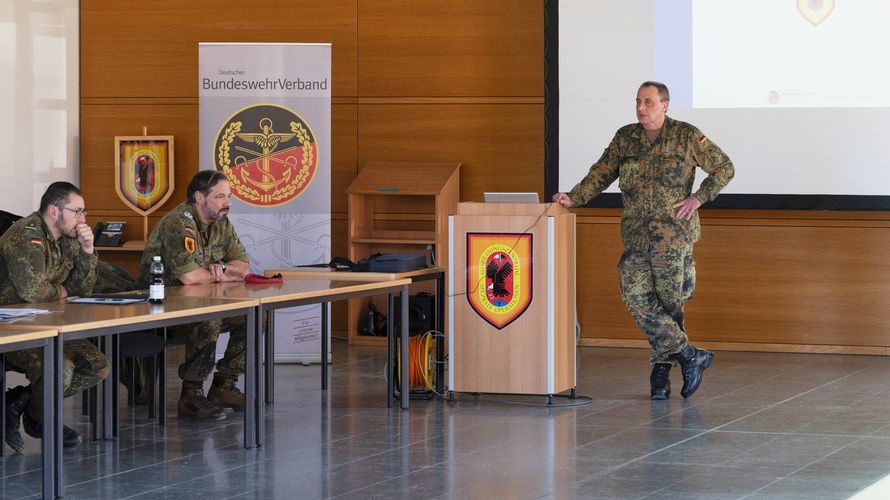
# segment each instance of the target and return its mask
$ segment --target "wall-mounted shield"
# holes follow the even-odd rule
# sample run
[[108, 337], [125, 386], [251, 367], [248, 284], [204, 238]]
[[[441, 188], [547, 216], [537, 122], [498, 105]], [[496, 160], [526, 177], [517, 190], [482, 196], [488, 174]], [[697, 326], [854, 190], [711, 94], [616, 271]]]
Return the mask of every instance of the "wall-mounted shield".
[[166, 202], [173, 193], [174, 185], [173, 136], [115, 136], [115, 189], [118, 195], [125, 204], [144, 217], [150, 214]]

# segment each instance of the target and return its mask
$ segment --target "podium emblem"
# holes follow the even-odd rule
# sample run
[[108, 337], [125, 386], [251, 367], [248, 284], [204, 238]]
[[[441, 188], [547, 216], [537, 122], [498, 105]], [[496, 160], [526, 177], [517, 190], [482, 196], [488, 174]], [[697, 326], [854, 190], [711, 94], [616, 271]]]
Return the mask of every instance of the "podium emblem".
[[520, 233], [467, 233], [467, 297], [470, 307], [481, 317], [496, 329], [501, 330], [519, 318], [528, 308], [532, 301], [532, 235]]
[[283, 205], [297, 198], [307, 189], [315, 175], [318, 163], [316, 139], [308, 124], [301, 117], [291, 110], [282, 106], [270, 104], [259, 104], [240, 110], [222, 124], [214, 144], [214, 168], [227, 174], [234, 197], [250, 205], [268, 207]]

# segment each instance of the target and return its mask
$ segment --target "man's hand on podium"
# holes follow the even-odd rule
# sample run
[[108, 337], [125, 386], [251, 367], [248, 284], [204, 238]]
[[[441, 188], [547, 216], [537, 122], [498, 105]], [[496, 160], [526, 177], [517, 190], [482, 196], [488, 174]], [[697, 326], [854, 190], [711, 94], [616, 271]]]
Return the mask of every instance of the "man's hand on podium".
[[572, 207], [572, 200], [566, 193], [562, 192], [555, 193], [552, 198], [552, 201], [560, 204], [567, 208]]

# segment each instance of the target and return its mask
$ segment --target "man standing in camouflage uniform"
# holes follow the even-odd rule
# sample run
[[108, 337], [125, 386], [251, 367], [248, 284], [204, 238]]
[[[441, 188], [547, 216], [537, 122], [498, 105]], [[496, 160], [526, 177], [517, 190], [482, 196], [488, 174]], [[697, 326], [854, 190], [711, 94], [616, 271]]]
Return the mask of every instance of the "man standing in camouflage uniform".
[[[224, 173], [211, 170], [197, 172], [187, 188], [187, 201], [176, 207], [163, 217], [154, 228], [144, 251], [140, 269], [140, 277], [143, 284], [150, 282], [149, 267], [154, 256], [161, 256], [166, 272], [165, 285], [184, 285], [243, 280], [249, 269], [247, 253], [227, 216], [231, 204], [230, 200], [231, 192], [228, 180]], [[246, 324], [243, 316], [232, 319], [207, 321], [173, 329], [174, 335], [178, 333], [187, 339], [185, 361], [179, 368], [179, 376], [184, 381], [178, 407], [179, 416], [214, 422], [225, 418], [224, 406], [240, 411], [244, 409], [244, 395], [235, 385], [240, 374], [244, 373]], [[216, 364], [217, 371], [210, 390], [205, 398], [202, 385], [213, 369], [218, 334], [227, 330], [231, 334], [224, 357]]]
[[[650, 361], [654, 365], [650, 378], [652, 399], [667, 399], [670, 394], [669, 370], [675, 362], [680, 364], [685, 382], [680, 395], [688, 399], [699, 387], [704, 369], [710, 366], [714, 353], [691, 346], [684, 329], [684, 303], [692, 297], [695, 285], [693, 245], [700, 237], [698, 209], [703, 203], [713, 200], [734, 176], [734, 165], [721, 150], [693, 125], [666, 117], [670, 95], [665, 84], [652, 81], [641, 84], [636, 97], [636, 113], [639, 122], [619, 129], [599, 160], [592, 165], [586, 177], [568, 193], [556, 193], [552, 200], [567, 207], [583, 205], [618, 179], [624, 207], [621, 222], [621, 230], [624, 252], [619, 262], [620, 288], [623, 300], [634, 320], [647, 337], [653, 351]], [[696, 165], [708, 174], [696, 192], [692, 194]]]
[[[83, 295], [91, 293], [97, 276], [97, 257], [93, 243], [93, 233], [85, 222], [86, 212], [81, 190], [67, 182], [52, 183], [42, 196], [39, 211], [17, 221], [0, 239], [0, 304], [62, 300], [71, 295]], [[42, 399], [43, 388], [41, 355], [38, 348], [8, 353], [5, 358], [13, 368], [24, 373], [31, 384], [30, 389], [19, 386], [7, 392], [6, 417], [6, 442], [19, 452], [25, 445], [19, 432], [19, 420], [23, 420], [26, 433], [35, 438], [41, 437]], [[65, 342], [63, 376], [64, 397], [68, 397], [95, 385], [109, 374], [105, 355], [86, 339]], [[75, 446], [81, 442], [81, 435], [66, 426], [62, 429], [64, 446]]]

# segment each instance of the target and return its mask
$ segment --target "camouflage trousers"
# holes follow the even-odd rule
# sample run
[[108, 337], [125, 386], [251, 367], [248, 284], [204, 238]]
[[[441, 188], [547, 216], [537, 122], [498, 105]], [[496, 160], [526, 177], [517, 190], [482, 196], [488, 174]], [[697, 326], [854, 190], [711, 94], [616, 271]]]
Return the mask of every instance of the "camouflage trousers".
[[670, 253], [659, 253], [651, 254], [636, 252], [624, 252], [618, 265], [619, 269], [620, 289], [623, 301], [637, 325], [646, 336], [653, 350], [653, 355], [649, 358], [651, 363], [677, 363], [668, 357], [681, 351], [688, 343], [684, 325], [684, 303], [693, 296], [696, 276], [692, 247], [672, 249]]
[[230, 336], [224, 356], [216, 365], [217, 371], [222, 375], [236, 379], [245, 371], [245, 353], [246, 321], [244, 316], [208, 321], [170, 328], [170, 332], [176, 336], [183, 336], [186, 340], [186, 348], [185, 359], [178, 369], [178, 374], [182, 380], [193, 382], [204, 382], [213, 370], [216, 352], [217, 339], [220, 333], [229, 332]]
[[[106, 377], [108, 373], [108, 364], [105, 355], [90, 340], [82, 339], [65, 342], [64, 347], [62, 377], [64, 397], [69, 397], [95, 385]], [[24, 373], [31, 385], [31, 396], [27, 414], [38, 420], [42, 415], [42, 392], [43, 388], [42, 373], [42, 355], [40, 349], [35, 348], [7, 353], [6, 359], [13, 369]]]

